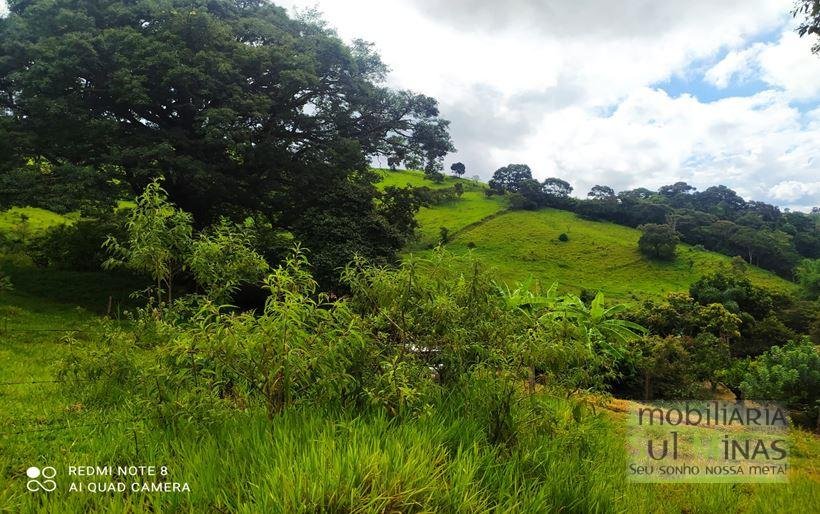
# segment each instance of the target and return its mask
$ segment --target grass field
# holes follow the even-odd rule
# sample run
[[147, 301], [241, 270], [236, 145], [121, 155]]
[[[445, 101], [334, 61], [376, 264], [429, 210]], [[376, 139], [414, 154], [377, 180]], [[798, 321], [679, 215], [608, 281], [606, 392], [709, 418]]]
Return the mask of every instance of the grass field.
[[0, 212], [0, 232], [8, 232], [13, 230], [21, 224], [22, 219], [25, 219], [29, 231], [33, 234], [40, 232], [48, 227], [60, 224], [73, 222], [80, 217], [76, 214], [61, 215], [44, 209], [29, 207], [16, 207], [5, 211]]
[[482, 184], [468, 179], [457, 178], [450, 176], [445, 176], [444, 180], [438, 183], [426, 178], [422, 172], [410, 170], [402, 170], [376, 169], [375, 171], [381, 175], [382, 179], [378, 185], [383, 188], [391, 186], [398, 187], [427, 187], [433, 189], [441, 189], [451, 187], [455, 184], [460, 182], [467, 186], [469, 185], [480, 188], [486, 187]]
[[[447, 227], [452, 238], [447, 248], [457, 254], [467, 251], [469, 244], [485, 264], [493, 268], [501, 279], [511, 284], [533, 277], [547, 287], [557, 281], [562, 291], [578, 292], [583, 289], [603, 291], [607, 296], [624, 301], [661, 296], [669, 292], [688, 290], [689, 285], [704, 275], [730, 263], [731, 257], [679, 244], [676, 260], [669, 262], [652, 261], [642, 256], [636, 247], [641, 231], [612, 223], [583, 220], [571, 212], [551, 209], [535, 211], [507, 211], [506, 199], [496, 196], [487, 197], [481, 189], [464, 193], [460, 200], [421, 209], [417, 216], [419, 222], [418, 239], [409, 245], [406, 251], [423, 256], [439, 241], [440, 227]], [[436, 186], [419, 172], [413, 171], [382, 172], [385, 178], [381, 185]], [[795, 291], [795, 285], [767, 271], [749, 266], [749, 276], [754, 283], [776, 290]], [[566, 233], [570, 241], [562, 242], [558, 239], [561, 233]], [[442, 187], [458, 179], [449, 178]]]
[[[501, 278], [511, 282], [520, 281], [530, 276], [547, 284], [557, 281], [564, 290], [577, 291], [583, 288], [603, 291], [608, 297], [636, 299], [643, 296], [657, 296], [673, 291], [684, 291], [701, 276], [731, 262], [729, 257], [683, 245], [678, 247], [676, 260], [669, 262], [652, 261], [642, 256], [636, 247], [641, 231], [610, 223], [581, 220], [572, 212], [548, 209], [535, 212], [519, 211], [506, 213], [458, 235], [448, 248], [457, 253], [465, 251], [470, 242], [475, 244], [475, 252], [486, 264], [495, 268]], [[753, 282], [772, 289], [793, 290], [794, 285], [767, 271], [750, 266], [748, 274]], [[560, 233], [566, 233], [570, 239], [565, 243], [559, 240]]]

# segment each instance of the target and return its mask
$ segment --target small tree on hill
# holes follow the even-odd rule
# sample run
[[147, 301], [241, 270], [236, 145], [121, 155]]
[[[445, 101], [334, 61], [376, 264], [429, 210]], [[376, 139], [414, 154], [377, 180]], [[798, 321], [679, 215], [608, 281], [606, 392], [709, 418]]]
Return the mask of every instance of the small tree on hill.
[[563, 208], [568, 207], [570, 200], [570, 195], [574, 189], [568, 182], [556, 177], [551, 177], [544, 180], [541, 185], [542, 190], [544, 194], [545, 204], [550, 207]]
[[815, 300], [820, 298], [820, 259], [806, 259], [797, 267], [796, 276], [798, 281], [806, 297], [811, 300]]
[[172, 299], [174, 277], [185, 268], [185, 258], [189, 253], [192, 242], [192, 215], [179, 209], [168, 201], [168, 196], [157, 179], [149, 184], [138, 198], [136, 207], [132, 211], [126, 224], [126, 241], [120, 242], [111, 236], [103, 244], [114, 256], [104, 263], [104, 267], [122, 266], [151, 276], [155, 283], [157, 299], [162, 302], [165, 295], [169, 303]]
[[466, 172], [466, 168], [464, 164], [460, 162], [455, 162], [457, 163], [452, 164], [450, 168], [454, 175], [458, 176], [459, 177], [463, 176]]
[[676, 246], [679, 240], [677, 233], [668, 225], [664, 224], [646, 224], [639, 227], [643, 233], [639, 240], [638, 245], [640, 250], [643, 254], [653, 258], [665, 260], [670, 260], [674, 259]]

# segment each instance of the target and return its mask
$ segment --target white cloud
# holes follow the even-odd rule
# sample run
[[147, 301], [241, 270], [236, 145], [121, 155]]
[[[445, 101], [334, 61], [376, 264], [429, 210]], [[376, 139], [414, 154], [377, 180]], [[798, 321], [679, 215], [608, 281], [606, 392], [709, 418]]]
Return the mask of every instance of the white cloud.
[[773, 187], [777, 184], [797, 182], [808, 184], [807, 178], [817, 176], [819, 168], [815, 141], [820, 137], [820, 125], [815, 115], [802, 115], [781, 92], [764, 92], [745, 98], [729, 98], [705, 104], [688, 95], [672, 98], [662, 91], [640, 87], [622, 101], [610, 116], [597, 116], [583, 109], [573, 107], [550, 114], [535, 134], [519, 148], [513, 149], [502, 156], [510, 159], [516, 157], [532, 164], [541, 177], [556, 175], [566, 178], [576, 186], [576, 194], [584, 195], [594, 184], [607, 184], [619, 190], [643, 186], [652, 188], [682, 180], [702, 189], [720, 183], [730, 186], [746, 197], [804, 208], [816, 204], [820, 190], [804, 187], [800, 196], [788, 196]]
[[7, 4], [5, 0], [0, 0], [0, 17], [4, 16], [9, 12]]
[[813, 197], [820, 193], [820, 182], [809, 182], [807, 183], [790, 180], [777, 183], [772, 189], [772, 196], [777, 200], [781, 200], [791, 202]]
[[776, 42], [766, 43], [757, 43], [743, 49], [730, 51], [725, 57], [706, 72], [704, 76], [705, 80], [722, 89], [735, 82], [741, 82], [745, 79], [756, 78], [770, 85], [783, 90], [794, 100], [814, 99], [820, 96], [820, 59], [811, 53], [812, 39], [801, 38], [793, 31], [787, 28]]
[[723, 59], [708, 70], [704, 75], [704, 79], [708, 82], [721, 89], [725, 89], [733, 82], [739, 82], [749, 78], [756, 72], [755, 66], [763, 49], [762, 45], [754, 45], [746, 49], [730, 51]]
[[820, 97], [820, 57], [811, 54], [812, 40], [807, 38], [800, 38], [793, 31], [785, 31], [777, 44], [766, 45], [759, 55], [758, 60], [762, 73], [762, 79], [768, 83], [785, 89], [793, 99], [815, 99]]

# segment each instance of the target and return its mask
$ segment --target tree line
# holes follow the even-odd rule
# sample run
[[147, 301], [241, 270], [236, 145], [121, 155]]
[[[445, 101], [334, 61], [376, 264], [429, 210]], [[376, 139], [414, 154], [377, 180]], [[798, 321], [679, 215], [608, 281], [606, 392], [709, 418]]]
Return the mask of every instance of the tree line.
[[[570, 210], [587, 219], [613, 222], [631, 227], [650, 226], [655, 233], [663, 233], [662, 241], [669, 246], [673, 236], [683, 242], [732, 256], [740, 256], [747, 262], [791, 279], [803, 259], [820, 259], [820, 211], [817, 207], [810, 213], [782, 211], [776, 206], [757, 201], [747, 201], [731, 189], [723, 185], [713, 186], [701, 191], [683, 181], [660, 187], [657, 191], [641, 188], [616, 192], [610, 186], [596, 185], [590, 190], [586, 199], [572, 198], [573, 187], [565, 180], [552, 177], [539, 182], [533, 178], [531, 168], [524, 164], [510, 164], [497, 170], [490, 181], [487, 195], [502, 194], [509, 196], [512, 209], [534, 209], [549, 207]], [[656, 246], [657, 257], [670, 256], [668, 251]]]

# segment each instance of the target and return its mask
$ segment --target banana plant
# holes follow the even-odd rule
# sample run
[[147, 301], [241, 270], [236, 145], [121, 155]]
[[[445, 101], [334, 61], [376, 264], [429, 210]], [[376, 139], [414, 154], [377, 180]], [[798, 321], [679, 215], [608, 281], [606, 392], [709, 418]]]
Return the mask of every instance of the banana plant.
[[636, 323], [616, 317], [628, 309], [625, 304], [618, 304], [606, 307], [603, 293], [599, 292], [588, 306], [579, 297], [572, 295], [566, 295], [556, 304], [554, 309], [540, 318], [545, 322], [557, 321], [563, 323], [591, 348], [598, 346], [605, 352], [616, 358], [623, 358], [622, 344], [638, 338], [647, 333], [647, 329]]
[[538, 309], [550, 309], [555, 306], [558, 300], [557, 293], [557, 282], [552, 284], [544, 293], [534, 293], [533, 288], [534, 279], [531, 275], [523, 282], [517, 283], [516, 288], [512, 289], [506, 284], [494, 284], [509, 309], [517, 309], [529, 314]]

